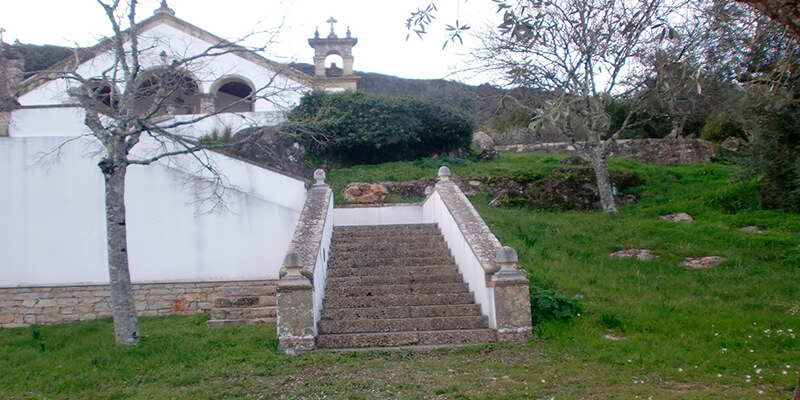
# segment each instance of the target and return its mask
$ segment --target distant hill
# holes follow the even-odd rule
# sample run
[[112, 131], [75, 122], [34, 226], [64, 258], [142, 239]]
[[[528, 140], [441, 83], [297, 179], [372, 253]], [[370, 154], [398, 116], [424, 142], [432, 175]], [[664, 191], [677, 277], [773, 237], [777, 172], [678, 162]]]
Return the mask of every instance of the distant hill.
[[[408, 79], [382, 74], [355, 71], [355, 75], [362, 76], [358, 83], [358, 90], [366, 93], [390, 96], [404, 96], [413, 97], [464, 112], [476, 125], [482, 125], [492, 118], [501, 114], [506, 107], [514, 105], [514, 101], [508, 104], [508, 95], [526, 104], [536, 104], [543, 93], [534, 89], [522, 88], [507, 90], [486, 84], [475, 86], [442, 79], [425, 80], [421, 79]], [[12, 46], [24, 54], [26, 78], [74, 54], [71, 48], [47, 45], [16, 44]], [[289, 66], [309, 75], [314, 75], [314, 65], [302, 63], [293, 63]]]

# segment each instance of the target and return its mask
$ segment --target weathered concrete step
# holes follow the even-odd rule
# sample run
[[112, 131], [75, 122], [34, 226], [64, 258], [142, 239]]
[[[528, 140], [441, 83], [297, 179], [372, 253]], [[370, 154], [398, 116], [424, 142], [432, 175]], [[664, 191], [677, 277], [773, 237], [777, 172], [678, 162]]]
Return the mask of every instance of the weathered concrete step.
[[266, 323], [274, 322], [277, 320], [274, 318], [259, 318], [257, 319], [211, 319], [206, 322], [207, 327], [231, 326], [240, 325], [250, 325]]
[[244, 319], [275, 318], [277, 313], [276, 307], [273, 306], [269, 307], [259, 307], [237, 308], [215, 308], [211, 310], [211, 316], [213, 320]]
[[353, 260], [333, 260], [329, 262], [329, 268], [358, 268], [381, 267], [385, 267], [422, 266], [431, 265], [450, 264], [454, 262], [452, 256], [411, 257], [386, 259], [378, 258], [369, 258]]
[[490, 343], [496, 341], [496, 334], [494, 330], [488, 329], [481, 329], [477, 330], [458, 330], [436, 331], [402, 332], [360, 333], [326, 334], [319, 335], [317, 339], [317, 347], [334, 349], [339, 348], [395, 347], [404, 346], [421, 346], [478, 343]]
[[412, 306], [378, 307], [356, 308], [326, 308], [322, 310], [322, 320], [336, 320], [375, 319], [410, 318], [418, 318], [464, 316], [481, 316], [480, 306], [475, 304], [457, 304], [454, 305]]
[[441, 234], [437, 231], [418, 231], [406, 230], [388, 231], [374, 231], [352, 232], [344, 232], [334, 231], [332, 240], [349, 242], [352, 241], [358, 242], [367, 239], [381, 239], [381, 242], [392, 240], [399, 242], [405, 242], [421, 240], [441, 240]]
[[346, 320], [324, 320], [319, 322], [319, 331], [321, 334], [386, 332], [430, 331], [445, 330], [470, 329], [488, 329], [488, 322], [486, 316], [458, 316], [456, 317], [405, 318], [401, 319], [368, 319]]
[[402, 258], [450, 257], [450, 253], [448, 249], [444, 248], [430, 248], [425, 246], [415, 248], [413, 247], [406, 248], [402, 247], [386, 250], [377, 250], [369, 249], [354, 251], [331, 251], [331, 263], [363, 260], [367, 259], [376, 260], [382, 260]]
[[332, 255], [341, 252], [366, 251], [390, 251], [398, 249], [418, 249], [423, 248], [444, 250], [449, 252], [445, 242], [442, 240], [432, 240], [434, 239], [399, 241], [387, 239], [385, 240], [379, 240], [374, 240], [369, 239], [354, 241], [339, 241], [333, 242], [331, 249]]
[[403, 266], [399, 267], [387, 266], [380, 266], [365, 268], [351, 268], [343, 267], [333, 268], [329, 267], [327, 274], [327, 278], [347, 277], [356, 276], [360, 277], [383, 276], [421, 276], [439, 274], [459, 273], [457, 267], [451, 263], [444, 263], [444, 264], [413, 266]]
[[400, 284], [356, 286], [332, 284], [328, 284], [326, 288], [326, 299], [341, 297], [375, 296], [390, 295], [408, 295], [425, 294], [448, 293], [466, 293], [469, 291], [467, 285], [461, 281], [457, 283], [422, 283]]
[[468, 304], [473, 303], [473, 297], [471, 293], [438, 293], [434, 294], [416, 294], [412, 296], [407, 294], [399, 295], [389, 295], [367, 296], [350, 297], [326, 296], [325, 301], [325, 308], [347, 308], [370, 307], [401, 306], [435, 305], [458, 304]]
[[224, 297], [243, 296], [276, 296], [276, 285], [261, 285], [259, 286], [239, 286], [223, 287], [218, 289], [219, 295]]
[[330, 287], [334, 285], [341, 286], [380, 285], [400, 284], [423, 283], [427, 284], [434, 283], [458, 283], [463, 282], [461, 275], [455, 270], [450, 273], [440, 273], [434, 270], [435, 274], [417, 275], [408, 274], [398, 275], [393, 275], [381, 274], [370, 276], [356, 276], [334, 277], [329, 276], [327, 280]]
[[412, 231], [416, 232], [421, 231], [438, 232], [438, 228], [436, 224], [389, 224], [385, 225], [359, 225], [339, 226], [335, 227], [335, 232], [352, 233], [360, 232], [391, 231]]
[[227, 296], [225, 297], [219, 297], [214, 300], [214, 308], [238, 308], [255, 307], [276, 306], [276, 296]]

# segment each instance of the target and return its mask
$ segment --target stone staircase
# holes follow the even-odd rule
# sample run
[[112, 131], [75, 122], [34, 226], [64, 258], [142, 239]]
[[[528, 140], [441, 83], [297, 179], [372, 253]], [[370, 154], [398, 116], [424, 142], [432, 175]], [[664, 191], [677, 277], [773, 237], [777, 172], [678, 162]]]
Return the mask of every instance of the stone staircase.
[[218, 293], [214, 301], [214, 307], [211, 311], [211, 319], [207, 321], [207, 326], [211, 327], [231, 325], [246, 325], [270, 322], [276, 321], [277, 310], [276, 305], [276, 282], [271, 284], [264, 284], [264, 281], [252, 285], [242, 284], [235, 286], [218, 288]]
[[432, 224], [409, 225], [343, 226], [334, 228], [323, 310], [318, 326], [317, 346], [321, 348], [341, 349], [401, 347], [437, 347], [462, 344], [495, 342], [497, 333], [489, 328], [487, 318], [482, 315], [456, 266], [436, 225]]

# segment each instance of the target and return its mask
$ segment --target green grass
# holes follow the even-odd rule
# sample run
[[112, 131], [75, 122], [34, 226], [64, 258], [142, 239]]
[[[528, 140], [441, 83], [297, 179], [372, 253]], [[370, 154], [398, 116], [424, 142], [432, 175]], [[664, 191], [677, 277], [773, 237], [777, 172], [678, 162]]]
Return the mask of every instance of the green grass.
[[[582, 314], [565, 321], [548, 321], [535, 327], [535, 337], [523, 347], [500, 344], [423, 352], [333, 353], [319, 350], [294, 359], [277, 353], [274, 325], [207, 329], [204, 315], [141, 319], [142, 343], [134, 348], [115, 348], [110, 321], [0, 330], [0, 398], [254, 398], [414, 399], [419, 398], [597, 398], [713, 399], [790, 398], [800, 370], [800, 347], [796, 336], [800, 331], [800, 248], [800, 215], [759, 209], [750, 197], [748, 183], [732, 184], [738, 169], [728, 165], [652, 166], [624, 159], [610, 159], [611, 170], [635, 173], [648, 182], [635, 190], [640, 202], [623, 208], [614, 216], [596, 212], [545, 212], [519, 208], [503, 209], [488, 207], [488, 196], [476, 196], [471, 200], [502, 243], [515, 247], [533, 285], [581, 300]], [[346, 182], [417, 179], [436, 176], [436, 159], [330, 171], [330, 181], [337, 193]], [[497, 163], [451, 165], [454, 174], [512, 175], [545, 173], [560, 166], [561, 157], [503, 154]], [[688, 271], [679, 266], [685, 256], [723, 255], [728, 261], [710, 270]], [[610, 259], [609, 252], [632, 247], [652, 248], [659, 257], [648, 262]], [[694, 224], [661, 221], [657, 216], [682, 210], [694, 216]], [[767, 230], [764, 234], [740, 232], [738, 228], [755, 224]]]

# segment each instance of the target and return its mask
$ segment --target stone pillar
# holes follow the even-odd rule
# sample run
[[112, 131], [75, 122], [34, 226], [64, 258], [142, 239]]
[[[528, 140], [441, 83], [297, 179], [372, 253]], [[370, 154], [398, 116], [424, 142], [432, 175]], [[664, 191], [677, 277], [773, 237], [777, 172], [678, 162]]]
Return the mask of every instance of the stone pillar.
[[354, 74], [353, 69], [354, 58], [350, 55], [345, 55], [343, 58], [343, 76], [351, 76]]
[[518, 343], [524, 343], [531, 337], [532, 333], [530, 306], [529, 282], [525, 274], [517, 268], [518, 257], [516, 251], [508, 246], [503, 246], [496, 255], [500, 269], [492, 277], [491, 284], [494, 288], [495, 308], [498, 336], [499, 340]]
[[315, 332], [313, 309], [313, 291], [312, 282], [306, 277], [301, 274], [302, 264], [298, 253], [288, 253], [284, 261], [284, 266], [287, 274], [279, 280], [277, 288], [277, 332], [279, 343], [279, 350], [293, 356], [312, 350], [315, 346]]
[[0, 110], [0, 137], [9, 136], [10, 125], [11, 115], [10, 111], [4, 111]]
[[326, 75], [325, 68], [324, 64], [325, 58], [324, 56], [315, 56], [314, 58], [315, 72], [315, 76], [320, 77], [325, 77]]

